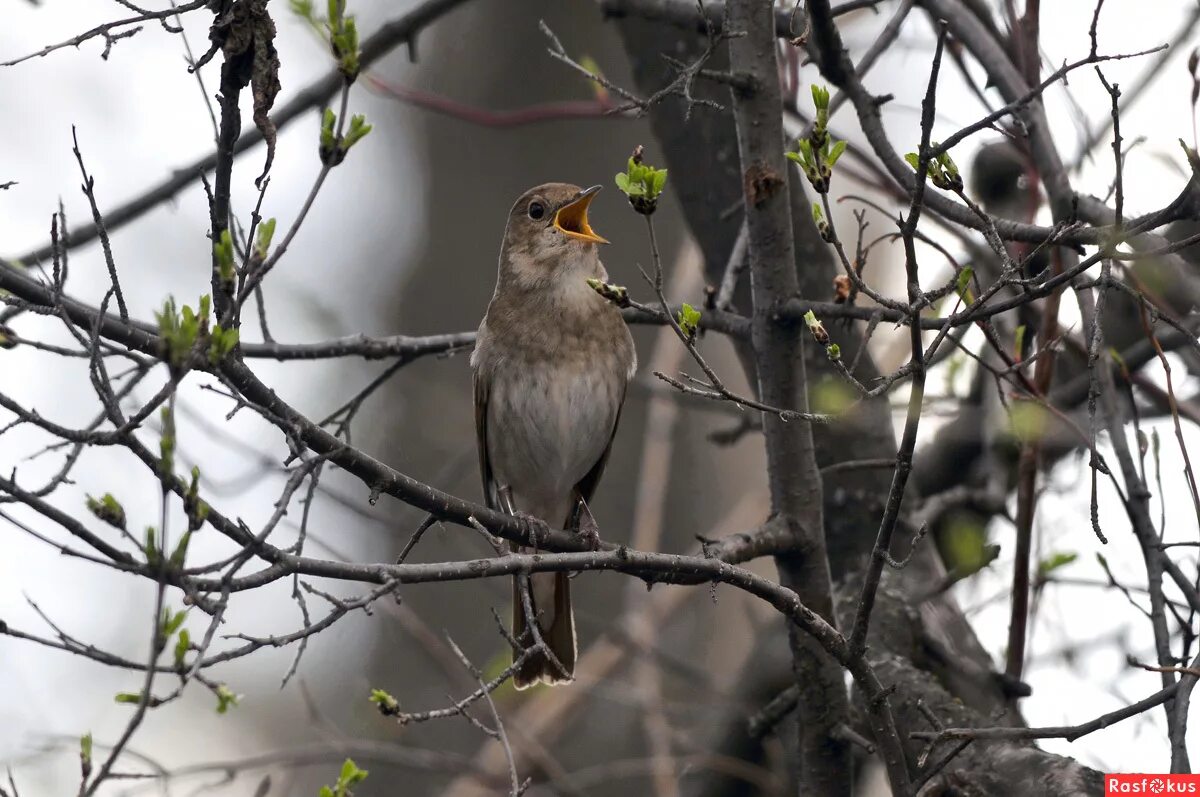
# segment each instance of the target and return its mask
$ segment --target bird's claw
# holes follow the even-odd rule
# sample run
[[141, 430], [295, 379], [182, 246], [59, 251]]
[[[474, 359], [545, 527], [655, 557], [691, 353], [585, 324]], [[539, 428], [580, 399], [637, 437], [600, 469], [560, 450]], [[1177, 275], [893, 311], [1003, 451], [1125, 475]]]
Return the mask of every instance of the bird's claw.
[[599, 551], [601, 542], [598, 525], [590, 511], [585, 501], [581, 500], [579, 506], [577, 532], [583, 539], [591, 551]]

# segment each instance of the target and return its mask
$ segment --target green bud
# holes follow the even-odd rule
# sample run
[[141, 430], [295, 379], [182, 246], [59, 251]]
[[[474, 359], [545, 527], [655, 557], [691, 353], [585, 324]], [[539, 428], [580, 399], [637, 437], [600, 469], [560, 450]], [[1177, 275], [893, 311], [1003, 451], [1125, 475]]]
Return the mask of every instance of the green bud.
[[623, 286], [613, 285], [594, 278], [587, 278], [586, 281], [589, 286], [601, 296], [619, 307], [628, 307], [630, 304], [627, 289]]
[[93, 740], [92, 735], [89, 731], [80, 738], [80, 760], [82, 777], [86, 781], [91, 774], [93, 761]]
[[214, 253], [217, 263], [219, 277], [225, 284], [231, 284], [235, 278], [234, 251], [231, 235], [229, 229], [223, 229], [218, 241], [214, 246]]
[[90, 495], [86, 495], [86, 508], [98, 519], [123, 531], [126, 527], [126, 515], [122, 505], [110, 493], [106, 493], [98, 499]]
[[163, 407], [160, 414], [163, 426], [163, 431], [160, 437], [160, 475], [170, 475], [174, 469], [173, 457], [176, 447], [174, 423], [169, 407]]
[[222, 683], [217, 685], [216, 694], [218, 701], [216, 709], [218, 714], [226, 714], [229, 708], [237, 706], [242, 696], [234, 693], [228, 688], [226, 684]]
[[275, 231], [277, 222], [275, 218], [270, 218], [260, 223], [257, 228], [256, 233], [257, 242], [256, 247], [257, 256], [261, 260], [265, 260]]
[[825, 141], [830, 99], [830, 95], [827, 88], [813, 84], [811, 90], [816, 113], [814, 123], [813, 135], [817, 148], [821, 147]]
[[319, 142], [319, 152], [322, 163], [329, 163], [331, 159], [338, 150], [334, 130], [336, 122], [336, 115], [332, 109], [327, 108], [323, 111]]
[[822, 345], [827, 345], [829, 342], [829, 336], [822, 323], [811, 309], [804, 314], [804, 320], [815, 340]]
[[677, 317], [677, 321], [681, 330], [689, 340], [693, 339], [697, 333], [699, 324], [701, 317], [701, 312], [690, 305], [691, 304], [684, 303], [678, 313]]
[[319, 793], [320, 797], [351, 797], [353, 787], [360, 783], [368, 777], [369, 772], [358, 767], [352, 759], [346, 759], [341, 769], [335, 787], [323, 786]]
[[215, 325], [211, 333], [208, 354], [209, 363], [216, 365], [236, 347], [240, 338], [240, 333], [238, 329], [224, 329], [219, 325]]
[[816, 227], [820, 236], [826, 243], [833, 243], [833, 234], [832, 227], [824, 217], [820, 204], [814, 202], [812, 206], [813, 218]]
[[370, 702], [376, 705], [381, 713], [386, 716], [392, 716], [398, 714], [400, 709], [398, 700], [385, 690], [377, 689], [372, 689], [369, 699]]
[[668, 170], [655, 168], [643, 162], [642, 149], [639, 145], [628, 160], [626, 172], [617, 174], [614, 179], [618, 188], [628, 199], [635, 211], [643, 215], [651, 215], [656, 209], [658, 199], [665, 188]]
[[148, 564], [156, 564], [159, 560], [159, 553], [157, 549], [155, 536], [156, 532], [155, 528], [151, 526], [146, 526], [145, 535], [144, 551]]
[[343, 786], [348, 789], [364, 780], [368, 776], [369, 772], [358, 768], [352, 759], [347, 758], [343, 764], [338, 781], [339, 786]]

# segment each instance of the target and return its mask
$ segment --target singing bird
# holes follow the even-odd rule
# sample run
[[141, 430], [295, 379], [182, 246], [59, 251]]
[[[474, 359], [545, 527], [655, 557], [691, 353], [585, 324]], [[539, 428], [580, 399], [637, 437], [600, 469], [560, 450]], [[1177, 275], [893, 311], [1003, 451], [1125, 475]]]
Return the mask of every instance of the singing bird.
[[[608, 280], [599, 256], [599, 245], [607, 243], [588, 223], [588, 207], [601, 186], [584, 189], [569, 184], [549, 183], [526, 191], [510, 209], [501, 249], [495, 290], [479, 329], [471, 360], [479, 458], [486, 505], [548, 526], [573, 530], [598, 540], [595, 523], [587, 507], [603, 471], [617, 427], [626, 389], [637, 364], [632, 338], [617, 308], [590, 288], [586, 279]], [[568, 572], [532, 574], [530, 581], [533, 612], [542, 637], [562, 667], [561, 671], [546, 655], [531, 655], [514, 674], [514, 685], [520, 690], [541, 681], [552, 684], [571, 680], [576, 660], [576, 640]], [[526, 647], [534, 641], [522, 605], [518, 581], [514, 579], [513, 635]]]

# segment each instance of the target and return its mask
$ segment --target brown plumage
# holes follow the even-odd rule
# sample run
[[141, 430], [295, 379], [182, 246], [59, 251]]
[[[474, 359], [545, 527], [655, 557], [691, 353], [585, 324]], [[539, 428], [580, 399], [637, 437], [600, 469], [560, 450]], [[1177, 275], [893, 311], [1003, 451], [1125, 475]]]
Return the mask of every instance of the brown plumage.
[[[597, 251], [602, 240], [588, 225], [587, 208], [598, 187], [582, 190], [571, 184], [551, 183], [528, 190], [511, 208], [500, 254], [496, 288], [480, 328], [472, 359], [478, 448], [485, 498], [489, 507], [518, 512], [556, 528], [580, 529], [580, 519], [592, 520], [586, 507], [600, 478], [615, 433], [626, 388], [637, 364], [632, 339], [618, 310], [588, 287], [587, 278], [608, 279]], [[560, 671], [546, 656], [531, 656], [513, 676], [516, 687], [570, 680], [576, 660], [576, 641], [568, 575], [564, 572], [531, 575], [531, 599], [541, 634], [565, 671]], [[514, 578], [513, 634], [524, 646], [533, 643]]]

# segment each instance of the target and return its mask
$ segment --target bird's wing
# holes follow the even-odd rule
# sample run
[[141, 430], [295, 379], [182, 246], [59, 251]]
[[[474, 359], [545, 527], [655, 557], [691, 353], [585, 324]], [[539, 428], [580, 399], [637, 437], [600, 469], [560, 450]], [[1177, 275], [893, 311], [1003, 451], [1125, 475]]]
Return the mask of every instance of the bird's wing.
[[612, 444], [618, 428], [626, 390], [622, 390], [621, 397], [608, 442], [598, 460], [578, 483], [575, 488], [576, 494], [586, 502], [590, 502], [592, 496], [603, 473], [612, 448]]
[[473, 387], [478, 453], [485, 502], [489, 509], [498, 509], [498, 497], [488, 451], [487, 430], [488, 405], [490, 390], [490, 379], [485, 369], [476, 369], [473, 375]]

